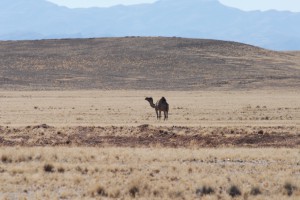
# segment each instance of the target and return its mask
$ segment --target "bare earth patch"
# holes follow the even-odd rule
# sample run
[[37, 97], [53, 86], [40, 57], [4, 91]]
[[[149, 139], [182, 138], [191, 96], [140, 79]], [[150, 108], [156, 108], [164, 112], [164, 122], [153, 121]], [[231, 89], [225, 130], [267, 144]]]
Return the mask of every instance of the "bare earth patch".
[[191, 127], [175, 126], [169, 127], [163, 126], [157, 127], [146, 124], [135, 127], [129, 126], [120, 126], [98, 127], [93, 126], [65, 127], [50, 127], [45, 124], [42, 125], [22, 127], [20, 128], [0, 127], [1, 132], [0, 137], [0, 146], [71, 146], [104, 147], [154, 147], [158, 146], [165, 147], [253, 147], [287, 147], [300, 148], [300, 132], [299, 128], [293, 127], [248, 127], [244, 128], [230, 127]]

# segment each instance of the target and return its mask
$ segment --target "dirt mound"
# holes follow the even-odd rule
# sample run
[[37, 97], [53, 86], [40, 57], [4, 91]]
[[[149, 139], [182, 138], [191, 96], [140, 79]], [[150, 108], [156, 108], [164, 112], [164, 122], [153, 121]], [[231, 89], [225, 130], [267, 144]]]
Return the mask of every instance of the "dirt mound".
[[64, 128], [52, 127], [47, 125], [29, 126], [21, 128], [1, 127], [0, 146], [70, 146], [123, 147], [158, 147], [156, 146], [177, 148], [178, 147], [282, 147], [299, 148], [300, 144], [299, 130], [295, 127], [247, 127], [243, 128], [207, 127], [180, 127], [176, 126], [170, 127], [158, 127], [145, 124], [137, 127], [123, 126], [96, 127], [92, 126], [86, 127], [82, 126], [74, 127], [62, 127]]
[[162, 38], [133, 37], [129, 38], [110, 38], [88, 39], [54, 40], [28, 41], [0, 41], [0, 88], [5, 89], [25, 90], [92, 89], [125, 89], [178, 90], [222, 90], [285, 87], [300, 88], [300, 54], [296, 52], [275, 52], [244, 44], [224, 41], [177, 38]]

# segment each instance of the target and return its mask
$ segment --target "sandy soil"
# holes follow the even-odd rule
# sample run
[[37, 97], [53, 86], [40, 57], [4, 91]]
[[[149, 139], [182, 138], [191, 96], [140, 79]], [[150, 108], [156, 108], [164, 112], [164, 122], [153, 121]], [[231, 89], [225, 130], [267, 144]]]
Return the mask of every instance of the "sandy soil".
[[[1, 112], [0, 121], [1, 125], [0, 146], [13, 146], [17, 145], [26, 146], [92, 146], [105, 147], [109, 146], [128, 147], [154, 147], [158, 146], [175, 147], [280, 147], [300, 147], [300, 95], [295, 91], [285, 91], [280, 90], [276, 91], [213, 92], [158, 92], [140, 91], [94, 91], [10, 92], [4, 91], [0, 92], [0, 106]], [[169, 121], [157, 120], [154, 110], [144, 98], [151, 95], [156, 99], [164, 95], [170, 105]]]
[[[300, 163], [299, 159], [300, 137], [300, 93], [296, 90], [254, 90], [248, 91], [213, 92], [203, 91], [193, 92], [107, 91], [38, 91], [34, 92], [14, 91], [0, 91], [0, 199], [146, 199], [240, 199], [299, 199], [300, 193]], [[155, 100], [164, 95], [170, 105], [169, 121], [157, 121], [154, 111], [144, 98], [151, 95]]]
[[[216, 126], [220, 127], [225, 126], [300, 126], [300, 95], [298, 90], [264, 90], [262, 91], [222, 91], [212, 92], [202, 91], [195, 92], [133, 91], [66, 91], [14, 92], [4, 91], [0, 92], [0, 124], [3, 126], [23, 126], [45, 124], [56, 127], [65, 126], [138, 126], [144, 124], [159, 126]], [[148, 102], [143, 99], [148, 96], [152, 96], [155, 102], [160, 97], [165, 96], [170, 105], [169, 121], [160, 121], [156, 120], [155, 111], [150, 106]]]

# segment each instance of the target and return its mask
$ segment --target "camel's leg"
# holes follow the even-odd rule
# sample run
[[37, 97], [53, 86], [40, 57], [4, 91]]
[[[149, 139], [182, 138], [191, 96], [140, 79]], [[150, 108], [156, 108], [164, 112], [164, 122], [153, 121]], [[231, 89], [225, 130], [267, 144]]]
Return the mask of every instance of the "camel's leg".
[[164, 120], [168, 119], [167, 118], [167, 113], [168, 112], [164, 111]]
[[159, 119], [161, 119], [161, 110], [159, 110]]
[[158, 111], [159, 110], [155, 109], [157, 117], [158, 120], [159, 118]]

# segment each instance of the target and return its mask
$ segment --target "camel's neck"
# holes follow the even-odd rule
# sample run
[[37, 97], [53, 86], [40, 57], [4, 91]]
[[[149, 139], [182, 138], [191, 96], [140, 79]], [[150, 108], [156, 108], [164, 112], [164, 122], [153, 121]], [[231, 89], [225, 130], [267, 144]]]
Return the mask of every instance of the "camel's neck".
[[153, 101], [147, 101], [149, 102], [151, 107], [154, 108], [155, 108], [155, 103], [154, 105]]

